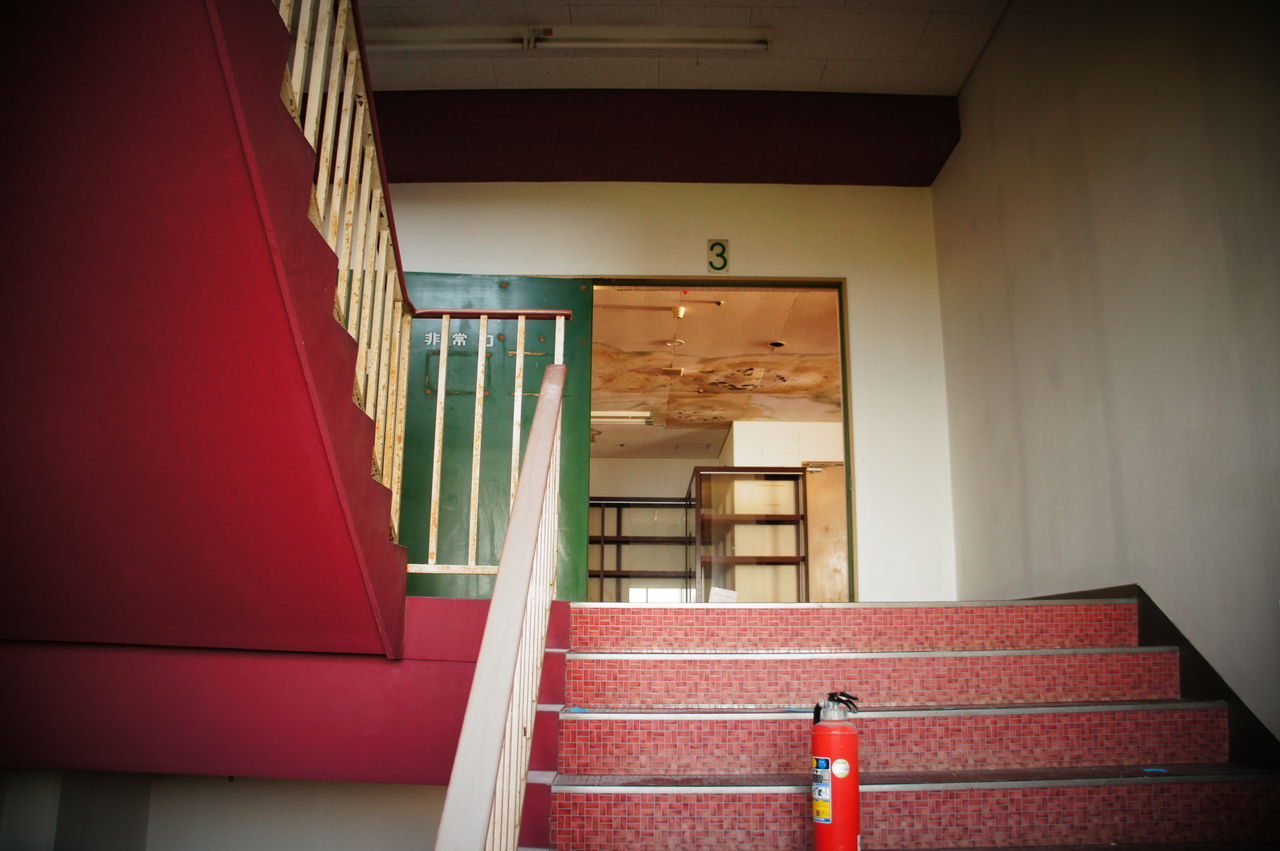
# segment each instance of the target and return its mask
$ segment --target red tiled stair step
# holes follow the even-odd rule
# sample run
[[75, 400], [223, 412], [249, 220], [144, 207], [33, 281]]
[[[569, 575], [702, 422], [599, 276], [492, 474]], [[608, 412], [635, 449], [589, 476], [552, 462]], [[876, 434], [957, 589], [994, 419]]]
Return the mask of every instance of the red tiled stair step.
[[993, 603], [892, 604], [876, 603], [840, 604], [689, 604], [668, 607], [640, 605], [574, 604], [571, 615], [571, 650], [583, 652], [635, 652], [697, 649], [706, 651], [825, 650], [856, 652], [1010, 649], [1135, 646], [1137, 642], [1137, 603], [1132, 600], [1073, 600]]
[[[1112, 764], [1210, 763], [1227, 761], [1227, 715], [1224, 703], [1173, 703], [863, 712], [854, 719], [860, 734], [860, 768], [868, 772], [1103, 765]], [[679, 775], [781, 773], [803, 772], [808, 765], [812, 722], [807, 713], [729, 712], [638, 713], [614, 712], [588, 713], [566, 712], [561, 715], [558, 770], [565, 775]]]
[[[1269, 840], [1280, 834], [1280, 784], [1274, 776], [1219, 766], [1178, 766], [1165, 775], [1147, 776], [1133, 769], [1043, 773], [1044, 777], [992, 778], [990, 772], [935, 772], [930, 776], [867, 776], [861, 791], [863, 848], [867, 850], [1123, 843]], [[804, 776], [793, 777], [790, 786], [776, 778], [744, 785], [718, 785], [715, 777], [678, 786], [666, 785], [658, 777], [636, 786], [582, 785], [583, 778], [561, 776], [552, 793], [552, 848], [561, 851], [650, 851], [661, 849], [747, 849], [751, 851], [784, 851], [809, 848], [808, 791]]]
[[996, 703], [1039, 703], [1167, 700], [1179, 697], [1177, 648], [1121, 648], [1063, 651], [968, 651], [925, 653], [829, 654], [787, 653], [729, 654], [568, 654], [565, 683], [566, 705], [591, 709], [618, 708], [720, 708], [730, 704], [749, 708], [785, 708], [808, 704], [829, 691], [846, 690], [861, 697], [864, 706], [927, 706]]

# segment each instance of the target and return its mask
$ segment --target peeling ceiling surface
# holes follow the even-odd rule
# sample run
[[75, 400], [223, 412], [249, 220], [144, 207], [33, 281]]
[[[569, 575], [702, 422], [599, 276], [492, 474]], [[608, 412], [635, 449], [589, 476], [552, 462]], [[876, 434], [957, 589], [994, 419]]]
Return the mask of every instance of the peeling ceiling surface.
[[718, 455], [732, 421], [840, 421], [842, 417], [838, 295], [836, 290], [760, 286], [732, 288], [602, 285], [595, 288], [591, 411], [649, 412], [653, 425], [592, 423], [594, 457], [708, 457]]
[[377, 51], [371, 55], [370, 68], [376, 90], [457, 89], [701, 89], [811, 91], [938, 95], [957, 94], [1002, 15], [1008, 0], [670, 0], [572, 0], [558, 3], [546, 0], [360, 0], [361, 17], [365, 28], [432, 26], [537, 25], [625, 25], [679, 27], [773, 27], [775, 35], [769, 51], [643, 49], [487, 51]]

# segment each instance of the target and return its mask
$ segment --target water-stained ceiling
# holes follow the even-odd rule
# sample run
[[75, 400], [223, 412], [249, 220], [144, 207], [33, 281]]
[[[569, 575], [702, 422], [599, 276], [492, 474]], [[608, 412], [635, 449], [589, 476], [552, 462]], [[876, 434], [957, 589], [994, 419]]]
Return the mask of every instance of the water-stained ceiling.
[[717, 288], [615, 284], [596, 286], [595, 296], [591, 407], [594, 412], [650, 412], [652, 425], [593, 422], [592, 454], [597, 457], [709, 457], [718, 455], [733, 420], [803, 421], [839, 421], [842, 415], [838, 296], [836, 290], [762, 286]]

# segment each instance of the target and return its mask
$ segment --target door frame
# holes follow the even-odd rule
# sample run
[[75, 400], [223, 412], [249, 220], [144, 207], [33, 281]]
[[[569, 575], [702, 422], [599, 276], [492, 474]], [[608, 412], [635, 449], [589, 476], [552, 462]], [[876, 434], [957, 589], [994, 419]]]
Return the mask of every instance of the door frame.
[[853, 394], [850, 382], [847, 279], [840, 277], [776, 277], [719, 275], [655, 276], [621, 275], [599, 275], [595, 276], [567, 276], [590, 280], [593, 285], [625, 284], [701, 288], [735, 286], [774, 286], [811, 289], [834, 289], [837, 295], [839, 310], [839, 322], [843, 445], [845, 456], [845, 471], [848, 577], [849, 600], [856, 603], [858, 582], [856, 506], [856, 466], [853, 452], [852, 401]]

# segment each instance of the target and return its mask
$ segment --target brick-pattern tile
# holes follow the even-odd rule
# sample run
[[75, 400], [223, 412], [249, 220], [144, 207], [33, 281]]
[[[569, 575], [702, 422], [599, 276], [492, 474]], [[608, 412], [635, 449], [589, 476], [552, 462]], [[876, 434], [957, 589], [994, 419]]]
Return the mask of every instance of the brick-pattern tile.
[[552, 848], [556, 851], [653, 851], [675, 849], [694, 851], [787, 851], [810, 848], [809, 802], [806, 795], [793, 793], [677, 794], [640, 793], [623, 795], [588, 793], [555, 793], [552, 804]]
[[995, 703], [1040, 703], [1170, 699], [1178, 697], [1178, 664], [1176, 651], [1150, 652], [979, 656], [950, 656], [830, 659], [759, 658], [755, 659], [569, 658], [566, 673], [566, 704], [586, 708], [722, 708], [730, 706], [781, 708], [810, 704], [831, 690], [845, 690], [862, 698], [863, 706], [938, 706]]
[[[877, 713], [864, 713], [856, 719], [860, 737], [860, 770], [870, 772], [1225, 762], [1227, 758], [1226, 709], [1171, 709], [987, 715], [956, 715], [925, 717], [877, 717]], [[812, 721], [807, 715], [784, 719], [682, 720], [622, 720], [565, 718], [561, 726], [558, 770], [567, 775], [673, 775], [805, 773], [808, 769]]]
[[1191, 782], [1035, 788], [963, 789], [948, 792], [926, 791], [870, 792], [862, 794], [864, 848], [996, 847], [1022, 845], [1119, 844], [1153, 842], [1242, 841], [1273, 839], [1280, 834], [1280, 783], [1198, 783]]
[[[1260, 841], [1280, 837], [1280, 783], [1231, 782], [1192, 782], [1058, 787], [866, 792], [862, 795], [863, 848], [896, 849], [1212, 841]], [[806, 793], [660, 794], [638, 792], [628, 794], [554, 793], [552, 807], [552, 848], [556, 851], [654, 851], [670, 849], [744, 849], [748, 851], [807, 849], [811, 844]]]
[[574, 608], [571, 615], [571, 649], [586, 652], [821, 650], [860, 652], [1009, 649], [1132, 646], [1137, 644], [1137, 616], [1135, 603], [1102, 603], [1094, 604], [886, 607], [723, 608], [643, 608], [630, 606]]

